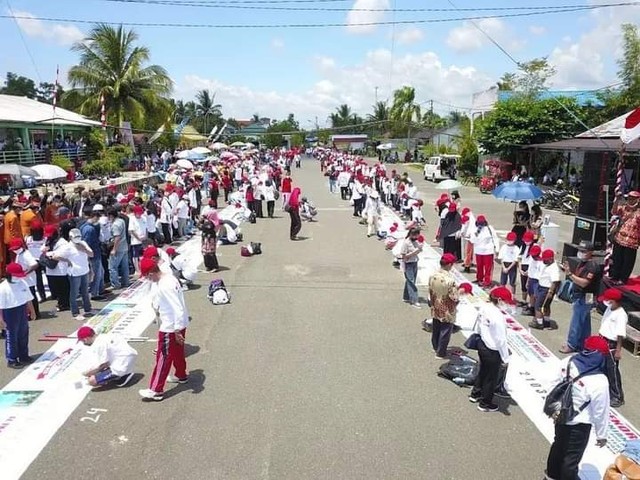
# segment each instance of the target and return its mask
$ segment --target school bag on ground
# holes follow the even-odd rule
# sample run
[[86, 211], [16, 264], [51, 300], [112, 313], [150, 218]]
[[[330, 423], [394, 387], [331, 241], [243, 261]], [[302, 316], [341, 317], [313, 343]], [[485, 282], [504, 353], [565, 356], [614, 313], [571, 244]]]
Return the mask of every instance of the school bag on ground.
[[230, 303], [230, 296], [228, 292], [222, 279], [213, 279], [210, 283], [207, 296], [211, 303], [215, 305], [221, 305]]
[[454, 356], [446, 363], [440, 366], [438, 376], [452, 381], [460, 386], [473, 386], [479, 371], [479, 365], [477, 361], [470, 357], [466, 356]]
[[578, 375], [574, 378], [570, 378], [570, 369], [571, 363], [567, 363], [567, 372], [565, 377], [550, 391], [545, 400], [543, 408], [544, 413], [551, 418], [558, 424], [565, 424], [573, 419], [589, 405], [590, 400], [583, 403], [577, 410], [574, 408], [572, 390], [573, 384], [592, 371], [590, 370]]

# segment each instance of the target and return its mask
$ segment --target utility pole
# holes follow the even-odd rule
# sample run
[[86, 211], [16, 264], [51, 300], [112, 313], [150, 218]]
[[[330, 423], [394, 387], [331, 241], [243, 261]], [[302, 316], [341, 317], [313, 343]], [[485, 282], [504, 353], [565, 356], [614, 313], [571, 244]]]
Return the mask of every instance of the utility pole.
[[378, 101], [378, 91], [379, 87], [377, 86], [374, 87], [375, 91], [375, 102], [377, 105]]

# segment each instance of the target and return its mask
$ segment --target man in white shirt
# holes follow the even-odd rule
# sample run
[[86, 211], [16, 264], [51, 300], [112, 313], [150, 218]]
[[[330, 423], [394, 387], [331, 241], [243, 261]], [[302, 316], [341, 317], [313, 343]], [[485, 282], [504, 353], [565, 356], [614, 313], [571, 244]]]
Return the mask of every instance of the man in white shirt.
[[[139, 393], [143, 398], [160, 402], [164, 396], [164, 387], [166, 382], [179, 383], [186, 383], [188, 379], [184, 347], [186, 331], [189, 319], [182, 288], [179, 281], [172, 275], [161, 272], [156, 262], [149, 258], [143, 258], [140, 265], [142, 275], [155, 285], [151, 303], [159, 322], [158, 340], [155, 365], [150, 380], [150, 385], [148, 389], [139, 390]], [[175, 376], [169, 376], [172, 365], [175, 369]]]
[[610, 401], [610, 406], [616, 408], [624, 405], [624, 394], [622, 386], [619, 364], [622, 354], [622, 345], [626, 335], [626, 328], [628, 321], [627, 313], [621, 305], [622, 297], [622, 292], [614, 288], [608, 288], [598, 299], [598, 301], [604, 303], [607, 308], [602, 317], [599, 333], [607, 342], [609, 347], [609, 353], [606, 358], [607, 362], [606, 368], [606, 372], [609, 383]]
[[549, 248], [541, 252], [541, 259], [543, 263], [538, 282], [538, 287], [536, 292], [535, 307], [535, 319], [529, 323], [529, 327], [540, 330], [553, 328], [550, 319], [550, 306], [560, 283], [560, 269], [555, 260], [555, 252]]
[[26, 275], [21, 265], [14, 263], [9, 263], [6, 267], [6, 280], [0, 283], [0, 329], [6, 330], [6, 343], [5, 350], [8, 368], [19, 369], [33, 361], [28, 352], [29, 331], [28, 318], [36, 318], [32, 303], [33, 296], [24, 279]]
[[32, 253], [24, 247], [23, 239], [15, 238], [10, 241], [9, 249], [15, 256], [15, 263], [18, 263], [23, 269], [26, 275], [24, 279], [28, 286], [33, 296], [33, 300], [32, 301], [36, 319], [40, 318], [39, 304], [36, 293], [36, 286], [37, 282], [36, 271], [39, 267], [39, 265]]
[[189, 199], [185, 194], [178, 202], [176, 206], [176, 212], [178, 224], [178, 238], [183, 239], [187, 233], [186, 230], [187, 226], [187, 222], [189, 218]]
[[193, 267], [187, 255], [179, 254], [175, 248], [170, 247], [166, 249], [166, 253], [169, 257], [171, 266], [174, 274], [183, 286], [183, 290], [189, 290], [188, 285], [192, 284], [197, 274], [197, 269]]
[[118, 335], [103, 334], [98, 336], [90, 326], [84, 326], [77, 330], [78, 341], [91, 348], [94, 358], [94, 362], [91, 368], [82, 373], [92, 387], [100, 387], [115, 381], [118, 387], [124, 387], [130, 381], [134, 374], [134, 367], [137, 356], [137, 351], [130, 347], [124, 338]]
[[597, 446], [602, 447], [606, 445], [609, 416], [609, 387], [605, 373], [605, 359], [609, 352], [607, 342], [602, 337], [592, 336], [585, 339], [583, 351], [561, 361], [561, 369], [552, 385], [554, 386], [568, 376], [573, 380], [580, 375], [580, 380], [572, 383], [572, 391], [573, 409], [578, 414], [566, 422], [555, 424], [555, 437], [548, 456], [545, 476], [546, 480], [577, 479], [580, 461], [588, 444], [592, 425], [594, 426]]
[[131, 252], [133, 263], [137, 273], [139, 273], [139, 261], [142, 255], [143, 245], [147, 239], [147, 222], [144, 216], [144, 208], [139, 205], [133, 206], [129, 215], [129, 226], [128, 228], [131, 240]]

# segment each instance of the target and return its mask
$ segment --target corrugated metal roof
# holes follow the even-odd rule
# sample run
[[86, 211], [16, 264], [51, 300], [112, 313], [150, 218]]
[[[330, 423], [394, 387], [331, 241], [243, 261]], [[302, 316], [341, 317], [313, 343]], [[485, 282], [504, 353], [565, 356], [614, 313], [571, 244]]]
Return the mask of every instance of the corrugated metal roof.
[[[579, 138], [574, 138], [541, 144], [535, 144], [524, 146], [524, 148], [533, 148], [541, 150], [548, 150], [561, 151], [565, 150], [602, 151], [621, 151], [623, 144], [619, 138]], [[636, 140], [625, 146], [625, 151], [630, 152], [636, 152], [640, 151], [640, 140]]]
[[578, 135], [577, 138], [595, 138], [599, 137], [614, 138], [620, 138], [620, 135], [625, 123], [626, 118], [634, 111], [632, 110], [610, 121], [593, 128], [591, 131], [587, 131]]
[[62, 108], [56, 108], [54, 117], [52, 105], [40, 102], [24, 97], [0, 94], [0, 122], [40, 124], [74, 125], [91, 126], [100, 126], [100, 122], [94, 121], [76, 113]]

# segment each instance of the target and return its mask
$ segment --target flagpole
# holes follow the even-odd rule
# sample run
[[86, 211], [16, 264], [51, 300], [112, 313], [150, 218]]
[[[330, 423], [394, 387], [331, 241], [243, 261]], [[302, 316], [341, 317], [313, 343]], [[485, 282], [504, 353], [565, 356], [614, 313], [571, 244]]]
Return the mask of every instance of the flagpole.
[[53, 98], [52, 102], [53, 108], [53, 118], [51, 132], [51, 145], [50, 151], [54, 149], [55, 145], [54, 143], [55, 139], [55, 122], [57, 102], [57, 94], [59, 82], [59, 64], [56, 67], [56, 76], [53, 91]]

